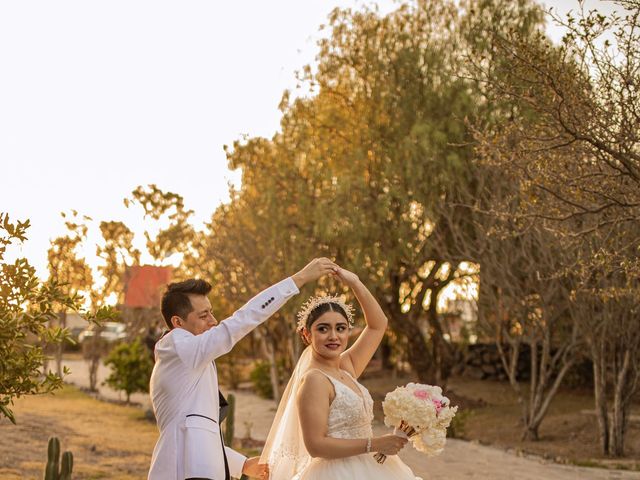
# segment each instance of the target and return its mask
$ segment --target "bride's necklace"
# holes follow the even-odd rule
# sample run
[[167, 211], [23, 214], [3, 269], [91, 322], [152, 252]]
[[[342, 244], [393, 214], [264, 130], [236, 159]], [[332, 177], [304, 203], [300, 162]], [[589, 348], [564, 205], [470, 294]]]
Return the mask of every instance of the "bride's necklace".
[[342, 370], [338, 369], [335, 370], [331, 369], [321, 368], [319, 369], [325, 372], [325, 373], [330, 374], [334, 377], [336, 377], [341, 380], [345, 380], [348, 378], [347, 377]]

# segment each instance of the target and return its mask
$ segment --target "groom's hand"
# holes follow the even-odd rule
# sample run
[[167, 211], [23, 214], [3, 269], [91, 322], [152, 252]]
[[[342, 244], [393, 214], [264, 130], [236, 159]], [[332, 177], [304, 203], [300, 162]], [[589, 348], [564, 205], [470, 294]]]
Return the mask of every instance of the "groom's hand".
[[335, 274], [339, 268], [334, 262], [327, 258], [321, 257], [313, 260], [301, 270], [291, 277], [299, 289], [307, 283], [311, 281], [314, 281], [323, 276], [329, 274]]
[[259, 464], [260, 457], [251, 457], [246, 460], [244, 464], [242, 472], [243, 474], [253, 478], [257, 478], [263, 480], [268, 480], [269, 476], [269, 468], [267, 464]]

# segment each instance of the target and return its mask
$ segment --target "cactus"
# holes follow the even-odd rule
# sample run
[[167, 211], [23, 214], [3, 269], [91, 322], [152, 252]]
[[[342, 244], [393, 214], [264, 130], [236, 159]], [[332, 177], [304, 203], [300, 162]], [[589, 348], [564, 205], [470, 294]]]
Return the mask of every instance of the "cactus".
[[60, 443], [58, 437], [50, 437], [48, 444], [48, 458], [46, 466], [44, 480], [71, 480], [71, 475], [73, 467], [73, 456], [71, 452], [67, 451], [62, 454], [62, 465], [60, 470]]
[[229, 394], [227, 399], [228, 405], [228, 411], [227, 416], [225, 420], [225, 427], [224, 438], [225, 444], [231, 447], [233, 444], [235, 424], [235, 397], [233, 394]]
[[59, 480], [71, 480], [71, 476], [73, 467], [73, 456], [71, 452], [67, 451], [62, 454], [62, 462]]
[[60, 452], [60, 443], [57, 437], [53, 437], [49, 439], [48, 446], [48, 458], [45, 471], [45, 480], [56, 480], [58, 477], [59, 460]]

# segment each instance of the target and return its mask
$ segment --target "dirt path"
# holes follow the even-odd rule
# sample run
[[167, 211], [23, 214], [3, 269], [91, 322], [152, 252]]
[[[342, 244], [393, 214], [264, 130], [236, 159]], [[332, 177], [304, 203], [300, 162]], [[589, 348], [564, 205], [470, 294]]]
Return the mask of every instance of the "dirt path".
[[[455, 480], [481, 479], [504, 480], [615, 480], [640, 479], [640, 472], [609, 470], [560, 465], [534, 457], [522, 457], [503, 450], [459, 440], [449, 440], [443, 454], [434, 458], [427, 458], [417, 452], [410, 447], [406, 447], [400, 456], [413, 470], [415, 474], [426, 480], [436, 480], [440, 479]], [[244, 391], [234, 391], [237, 400], [236, 435], [240, 437], [249, 436], [256, 439], [265, 439], [277, 406], [275, 402], [262, 399], [252, 393]], [[81, 361], [67, 361], [74, 373], [67, 379], [80, 386], [88, 385], [85, 364]], [[101, 385], [100, 390], [101, 394], [109, 398], [119, 398], [119, 394]], [[131, 399], [148, 407], [149, 403], [147, 395], [136, 395]], [[104, 379], [108, 371], [103, 367], [99, 373], [100, 380]], [[378, 424], [375, 428], [377, 434], [386, 431], [384, 426]]]
[[[455, 480], [482, 479], [503, 480], [611, 480], [640, 479], [640, 472], [632, 472], [575, 467], [546, 462], [541, 459], [521, 457], [503, 450], [459, 440], [449, 440], [445, 451], [439, 457], [427, 458], [410, 447], [406, 447], [400, 456], [413, 470], [415, 474], [426, 480], [436, 480], [440, 479]], [[253, 438], [264, 439], [267, 435], [276, 406], [275, 402], [262, 399], [251, 393], [239, 391], [233, 392], [237, 398], [237, 434], [243, 436], [246, 432], [243, 426], [248, 421], [251, 425], [251, 434]], [[383, 425], [377, 425], [375, 429], [376, 435], [389, 432]]]

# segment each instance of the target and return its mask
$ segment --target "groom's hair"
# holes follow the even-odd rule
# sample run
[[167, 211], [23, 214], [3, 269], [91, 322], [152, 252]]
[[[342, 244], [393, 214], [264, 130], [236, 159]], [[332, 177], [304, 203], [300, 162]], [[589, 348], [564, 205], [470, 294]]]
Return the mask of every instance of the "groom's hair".
[[174, 328], [171, 322], [172, 316], [177, 316], [183, 319], [194, 310], [188, 294], [204, 295], [208, 295], [212, 288], [211, 284], [202, 279], [189, 279], [184, 281], [172, 283], [168, 285], [163, 295], [161, 302], [161, 312], [166, 324], [170, 330]]

